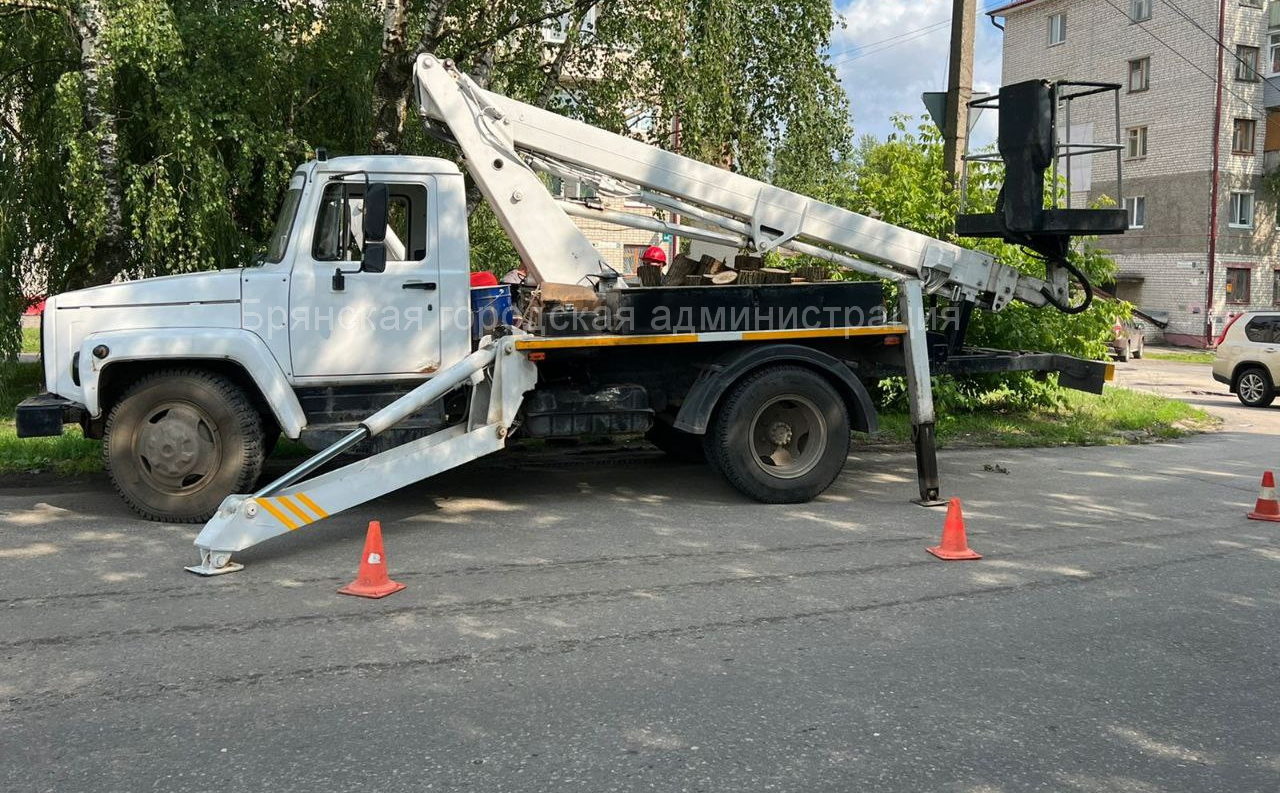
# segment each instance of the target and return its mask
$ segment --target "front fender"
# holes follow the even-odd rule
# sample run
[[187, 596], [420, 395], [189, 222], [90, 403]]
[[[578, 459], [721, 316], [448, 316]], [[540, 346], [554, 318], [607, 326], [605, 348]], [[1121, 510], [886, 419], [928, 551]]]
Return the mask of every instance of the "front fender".
[[[239, 365], [257, 386], [286, 437], [297, 438], [306, 424], [306, 415], [278, 363], [260, 337], [246, 330], [229, 328], [164, 328], [105, 331], [89, 334], [81, 343], [79, 357], [79, 374], [86, 409], [93, 418], [101, 417], [100, 377], [103, 371], [112, 365], [129, 361], [172, 361], [197, 359], [229, 361]], [[91, 352], [101, 344], [110, 350], [105, 358], [99, 359]]]
[[771, 344], [734, 349], [703, 370], [686, 396], [673, 424], [676, 429], [699, 435], [706, 433], [714, 408], [727, 388], [747, 373], [768, 364], [793, 363], [808, 367], [830, 378], [849, 404], [851, 425], [856, 430], [873, 434], [878, 428], [878, 416], [867, 389], [842, 361], [822, 351], [796, 344]]

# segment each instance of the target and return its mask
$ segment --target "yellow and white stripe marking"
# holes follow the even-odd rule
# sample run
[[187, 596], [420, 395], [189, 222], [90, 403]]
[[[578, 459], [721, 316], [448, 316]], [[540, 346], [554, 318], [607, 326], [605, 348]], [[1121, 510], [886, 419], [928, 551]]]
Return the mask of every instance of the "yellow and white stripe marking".
[[289, 530], [294, 530], [304, 525], [308, 525], [318, 520], [329, 517], [328, 513], [302, 491], [294, 494], [254, 499], [256, 503], [274, 517]]
[[728, 331], [678, 334], [616, 335], [548, 338], [544, 337], [520, 339], [515, 344], [517, 349], [531, 351], [564, 348], [677, 344], [735, 341], [773, 341], [793, 339], [833, 338], [863, 336], [883, 336], [907, 333], [906, 325], [884, 325], [834, 328], [747, 331]]

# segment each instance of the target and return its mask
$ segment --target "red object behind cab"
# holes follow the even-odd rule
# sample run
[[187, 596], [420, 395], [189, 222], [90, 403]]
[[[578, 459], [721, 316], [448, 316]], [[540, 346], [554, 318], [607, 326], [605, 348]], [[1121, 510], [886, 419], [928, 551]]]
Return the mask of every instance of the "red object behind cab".
[[470, 287], [480, 287], [495, 286], [499, 284], [498, 280], [492, 272], [488, 271], [480, 271], [470, 273]]

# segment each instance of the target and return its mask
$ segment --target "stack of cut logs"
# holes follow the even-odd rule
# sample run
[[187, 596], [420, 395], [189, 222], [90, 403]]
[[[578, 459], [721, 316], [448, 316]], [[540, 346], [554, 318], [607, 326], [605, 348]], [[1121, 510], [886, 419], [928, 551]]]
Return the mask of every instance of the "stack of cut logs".
[[648, 287], [663, 286], [689, 286], [782, 284], [830, 281], [829, 268], [820, 264], [806, 264], [794, 270], [763, 267], [762, 257], [739, 255], [735, 258], [735, 268], [730, 268], [722, 261], [707, 254], [696, 260], [684, 254], [678, 254], [664, 273], [659, 265], [640, 265], [636, 271], [642, 286]]

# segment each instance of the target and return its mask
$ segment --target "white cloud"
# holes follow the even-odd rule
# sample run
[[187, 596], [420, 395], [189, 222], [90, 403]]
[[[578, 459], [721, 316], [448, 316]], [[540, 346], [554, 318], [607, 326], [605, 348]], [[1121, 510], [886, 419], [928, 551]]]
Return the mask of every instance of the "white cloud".
[[[921, 117], [925, 112], [920, 96], [924, 91], [940, 91], [946, 88], [951, 0], [836, 0], [836, 12], [844, 18], [846, 26], [832, 31], [831, 59], [850, 97], [856, 132], [882, 138], [892, 130], [890, 117], [897, 112]], [[980, 10], [991, 4], [980, 0], [975, 53], [975, 90], [992, 92], [1000, 85], [1001, 35]], [[995, 139], [995, 114], [984, 114], [974, 134], [973, 145], [980, 146]]]

